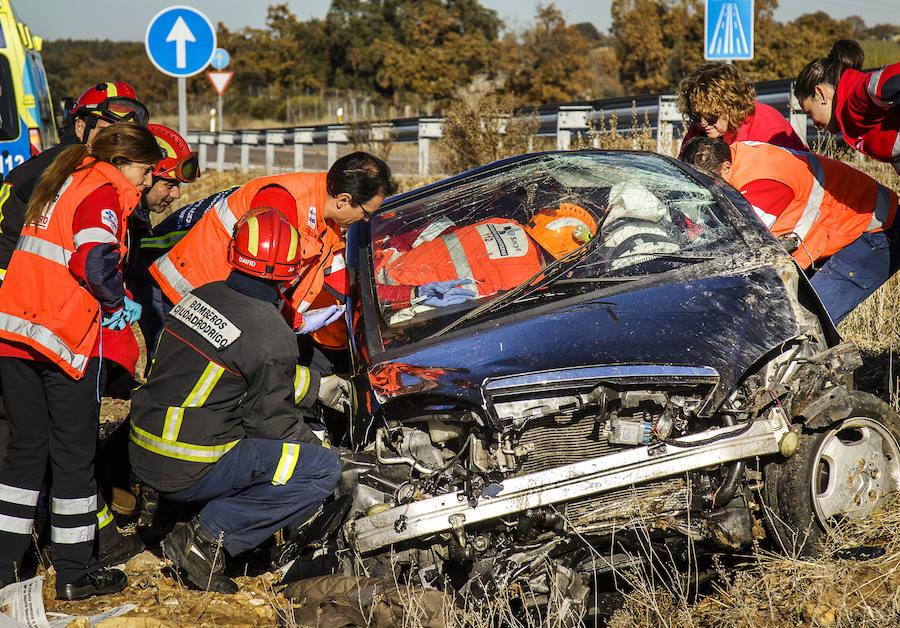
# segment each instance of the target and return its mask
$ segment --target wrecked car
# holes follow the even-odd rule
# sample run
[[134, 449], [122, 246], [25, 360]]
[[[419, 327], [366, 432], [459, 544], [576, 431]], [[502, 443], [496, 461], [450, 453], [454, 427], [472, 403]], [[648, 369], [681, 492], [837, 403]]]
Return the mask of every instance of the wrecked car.
[[538, 593], [561, 583], [569, 597], [585, 599], [589, 578], [647, 560], [647, 544], [677, 558], [706, 547], [713, 551], [735, 550], [763, 540], [789, 551], [809, 551], [837, 522], [873, 512], [900, 483], [900, 423], [887, 404], [854, 388], [853, 372], [862, 363], [854, 344], [842, 341], [801, 271], [737, 192], [672, 159], [650, 153], [589, 150], [532, 154], [503, 160], [392, 198], [368, 222], [355, 224], [348, 233], [349, 311], [355, 409], [340, 441], [347, 449], [340, 492], [353, 498], [341, 541], [375, 576], [401, 568], [416, 584], [491, 592], [518, 579]]

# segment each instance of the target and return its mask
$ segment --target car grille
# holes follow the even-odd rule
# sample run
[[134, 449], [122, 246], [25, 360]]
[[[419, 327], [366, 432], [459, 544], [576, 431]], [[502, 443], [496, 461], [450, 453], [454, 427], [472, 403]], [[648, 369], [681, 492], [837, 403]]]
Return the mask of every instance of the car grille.
[[603, 431], [603, 424], [596, 422], [590, 417], [573, 418], [569, 417], [564, 418], [542, 417], [528, 421], [521, 433], [520, 445], [530, 446], [530, 452], [524, 461], [520, 474], [527, 474], [620, 451], [624, 446], [609, 444]]

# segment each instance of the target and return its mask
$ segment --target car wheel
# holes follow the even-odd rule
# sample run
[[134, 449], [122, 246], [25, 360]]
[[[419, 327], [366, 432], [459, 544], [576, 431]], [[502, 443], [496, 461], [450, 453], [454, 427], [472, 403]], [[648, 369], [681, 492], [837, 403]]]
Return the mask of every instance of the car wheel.
[[882, 505], [888, 495], [900, 489], [900, 417], [884, 402], [869, 394], [854, 392], [851, 396], [853, 410], [847, 418], [822, 430], [801, 432], [799, 447], [792, 457], [768, 464], [765, 469], [765, 494], [768, 503], [767, 522], [776, 544], [788, 553], [813, 553], [826, 533], [845, 519], [865, 517]]

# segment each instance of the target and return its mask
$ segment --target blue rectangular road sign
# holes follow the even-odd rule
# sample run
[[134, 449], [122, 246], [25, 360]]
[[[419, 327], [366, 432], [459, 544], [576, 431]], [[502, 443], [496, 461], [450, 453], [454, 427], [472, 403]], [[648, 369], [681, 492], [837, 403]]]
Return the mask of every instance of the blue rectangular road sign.
[[754, 11], [753, 0], [706, 0], [705, 35], [705, 46], [704, 55], [707, 60], [748, 60], [753, 58], [754, 43]]

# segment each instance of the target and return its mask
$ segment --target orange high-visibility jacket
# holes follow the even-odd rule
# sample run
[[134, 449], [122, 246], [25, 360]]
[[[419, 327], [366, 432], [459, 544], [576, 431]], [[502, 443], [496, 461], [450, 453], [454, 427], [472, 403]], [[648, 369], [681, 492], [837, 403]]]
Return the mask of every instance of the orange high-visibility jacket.
[[298, 328], [302, 315], [322, 289], [326, 270], [331, 266], [334, 255], [343, 251], [344, 247], [339, 227], [326, 224], [323, 215], [326, 197], [326, 173], [318, 173], [291, 173], [254, 179], [214, 205], [168, 253], [161, 257], [150, 267], [150, 271], [168, 298], [175, 304], [188, 292], [198, 286], [227, 278], [232, 268], [227, 259], [228, 246], [236, 223], [250, 207], [251, 201], [258, 192], [268, 185], [277, 185], [286, 189], [296, 201], [297, 215], [286, 217], [297, 227], [301, 237], [301, 274], [296, 286], [287, 297], [295, 314], [292, 325]]
[[[27, 345], [61, 367], [71, 377], [78, 380], [83, 376], [99, 333], [102, 313], [100, 303], [70, 272], [68, 263], [75, 250], [73, 223], [76, 210], [85, 198], [103, 185], [112, 184], [118, 196], [125, 223], [140, 199], [140, 192], [118, 169], [107, 163], [86, 158], [81, 167], [90, 166], [75, 172], [64, 184], [55, 202], [37, 225], [26, 225], [20, 236], [5, 278], [0, 287], [0, 338]], [[119, 245], [122, 258], [125, 253], [124, 242], [120, 238]]]
[[809, 153], [792, 151], [769, 144], [750, 142], [738, 142], [731, 145], [732, 169], [729, 175], [729, 183], [739, 189], [753, 180], [772, 180], [786, 185], [794, 192], [794, 198], [769, 229], [776, 235], [795, 233], [803, 243], [793, 255], [800, 266], [806, 268], [816, 261], [832, 255], [854, 241], [865, 232], [876, 231], [889, 227], [894, 220], [898, 204], [897, 194], [861, 172], [839, 161]]
[[541, 269], [541, 249], [527, 234], [521, 224], [508, 219], [492, 218], [474, 224], [461, 227], [419, 245], [387, 262], [378, 273], [378, 282], [387, 285], [418, 286], [433, 282], [455, 279], [472, 279], [476, 285], [464, 287], [476, 289], [481, 297], [518, 286]]

